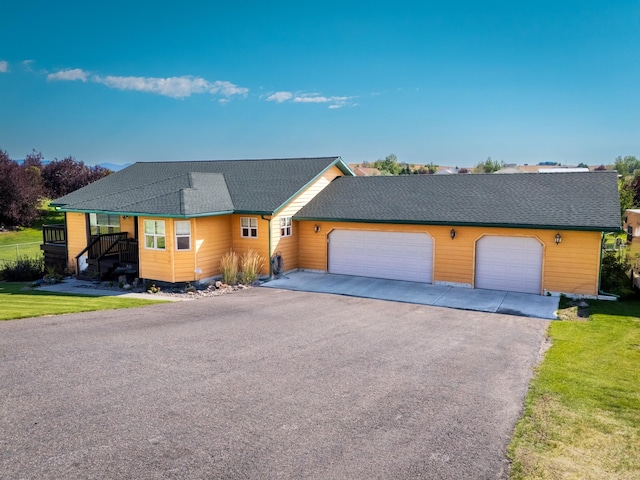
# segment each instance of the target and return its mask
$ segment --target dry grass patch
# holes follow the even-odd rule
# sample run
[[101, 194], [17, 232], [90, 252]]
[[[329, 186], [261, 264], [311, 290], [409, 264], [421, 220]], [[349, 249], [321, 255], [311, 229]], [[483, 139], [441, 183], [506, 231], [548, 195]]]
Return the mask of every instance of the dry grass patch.
[[[508, 453], [512, 463], [511, 477], [517, 479], [625, 479], [640, 478], [640, 361], [640, 302], [590, 302], [591, 316], [588, 321], [561, 321], [551, 323], [549, 330], [552, 345], [532, 382], [526, 401], [524, 414], [517, 426]], [[569, 309], [576, 306], [563, 305]]]

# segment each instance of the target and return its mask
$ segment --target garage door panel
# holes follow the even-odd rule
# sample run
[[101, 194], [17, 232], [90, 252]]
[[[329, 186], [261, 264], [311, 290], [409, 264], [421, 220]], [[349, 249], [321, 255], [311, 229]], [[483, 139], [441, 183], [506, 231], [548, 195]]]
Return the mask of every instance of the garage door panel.
[[536, 239], [528, 237], [513, 237], [487, 236], [478, 241], [476, 247], [476, 265], [475, 284], [476, 288], [480, 288], [540, 294], [542, 271], [542, 245]]
[[427, 234], [346, 230], [334, 230], [329, 236], [329, 273], [413, 281], [428, 283], [432, 282], [433, 244], [431, 237]]

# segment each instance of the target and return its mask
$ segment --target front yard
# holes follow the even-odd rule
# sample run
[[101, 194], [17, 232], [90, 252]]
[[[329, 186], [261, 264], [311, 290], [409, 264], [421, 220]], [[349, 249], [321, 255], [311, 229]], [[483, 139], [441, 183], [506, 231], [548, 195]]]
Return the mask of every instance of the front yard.
[[34, 290], [30, 289], [26, 283], [18, 283], [0, 282], [0, 321], [4, 320], [70, 313], [125, 308], [130, 308], [158, 303], [163, 301], [112, 297], [100, 297], [85, 295], [73, 295]]
[[517, 426], [509, 450], [509, 456], [513, 462], [512, 478], [521, 479], [564, 478], [597, 479], [621, 479], [640, 478], [640, 357], [640, 302], [595, 302], [590, 302], [590, 319], [551, 322], [549, 334], [552, 345], [530, 386], [523, 416]]

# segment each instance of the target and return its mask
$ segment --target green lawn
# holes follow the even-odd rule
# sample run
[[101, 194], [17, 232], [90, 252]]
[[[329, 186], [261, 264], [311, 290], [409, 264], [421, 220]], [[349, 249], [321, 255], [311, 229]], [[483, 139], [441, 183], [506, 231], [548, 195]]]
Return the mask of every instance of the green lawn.
[[590, 318], [586, 321], [558, 321], [550, 323], [549, 334], [552, 344], [532, 381], [526, 401], [524, 414], [517, 426], [509, 450], [509, 455], [513, 463], [511, 475], [516, 479], [570, 478], [574, 479], [623, 479], [640, 478], [640, 369], [640, 302], [594, 302], [590, 303]]
[[0, 282], [0, 321], [4, 320], [90, 311], [136, 307], [158, 303], [166, 303], [161, 301], [114, 297], [101, 297], [82, 295], [63, 294], [29, 289], [25, 283], [16, 283]]

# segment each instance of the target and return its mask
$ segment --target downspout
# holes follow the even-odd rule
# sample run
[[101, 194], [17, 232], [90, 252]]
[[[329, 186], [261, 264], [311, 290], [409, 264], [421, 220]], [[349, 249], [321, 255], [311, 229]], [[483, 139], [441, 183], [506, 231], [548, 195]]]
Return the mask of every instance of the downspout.
[[263, 213], [261, 216], [262, 219], [267, 221], [268, 223], [268, 259], [267, 259], [269, 266], [269, 274], [266, 280], [266, 281], [270, 281], [273, 277], [271, 259], [271, 241], [272, 243], [271, 236], [271, 218], [267, 219]]
[[601, 246], [599, 258], [599, 264], [598, 287], [598, 295], [603, 295], [615, 297], [617, 299], [619, 299], [619, 295], [602, 291], [601, 288], [602, 263], [602, 254], [604, 242], [604, 237], [605, 235], [604, 230], [601, 235]]

